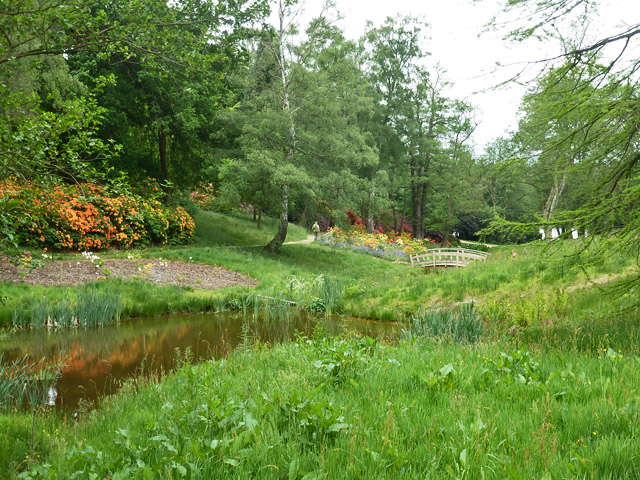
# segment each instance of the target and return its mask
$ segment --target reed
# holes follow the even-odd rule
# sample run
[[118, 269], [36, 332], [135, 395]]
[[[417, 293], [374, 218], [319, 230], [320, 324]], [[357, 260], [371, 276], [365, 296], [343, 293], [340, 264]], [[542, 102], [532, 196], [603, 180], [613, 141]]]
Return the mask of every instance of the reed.
[[77, 291], [75, 297], [69, 298], [63, 297], [53, 301], [46, 297], [34, 295], [30, 299], [29, 308], [16, 308], [13, 313], [12, 322], [14, 326], [35, 328], [50, 327], [56, 328], [105, 326], [110, 324], [119, 322], [123, 311], [123, 304], [121, 296], [117, 292], [99, 290], [91, 286], [85, 286]]
[[430, 336], [451, 339], [457, 342], [472, 343], [478, 342], [482, 336], [484, 329], [484, 322], [482, 318], [474, 308], [472, 303], [462, 305], [458, 308], [449, 310], [436, 310], [422, 311], [413, 316], [407, 330], [404, 331], [407, 338], [414, 338]]
[[5, 362], [2, 354], [0, 352], [0, 410], [5, 412], [25, 407], [36, 408], [46, 405], [49, 389], [54, 386], [60, 374], [61, 365], [48, 365], [43, 359], [37, 362], [33, 362], [27, 356], [14, 360]]

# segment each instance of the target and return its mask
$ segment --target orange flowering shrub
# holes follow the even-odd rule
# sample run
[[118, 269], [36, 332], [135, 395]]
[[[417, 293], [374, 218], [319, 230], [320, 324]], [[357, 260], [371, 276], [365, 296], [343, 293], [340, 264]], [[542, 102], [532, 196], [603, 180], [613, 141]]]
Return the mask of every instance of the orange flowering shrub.
[[112, 247], [126, 248], [154, 243], [165, 244], [180, 244], [192, 240], [195, 227], [193, 220], [181, 207], [171, 209], [163, 205], [155, 198], [144, 199], [140, 196], [108, 193], [103, 187], [93, 184], [69, 185], [57, 185], [47, 188], [23, 182], [6, 181], [0, 184], [0, 199], [4, 200], [5, 210], [4, 215], [8, 215], [18, 243], [30, 245], [41, 248], [46, 247], [58, 249], [96, 250]]

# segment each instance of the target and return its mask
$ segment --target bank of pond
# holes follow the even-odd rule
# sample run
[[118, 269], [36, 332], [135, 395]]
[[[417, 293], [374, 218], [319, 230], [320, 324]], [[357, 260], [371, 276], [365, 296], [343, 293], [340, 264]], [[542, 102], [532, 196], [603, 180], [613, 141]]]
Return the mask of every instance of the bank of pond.
[[319, 321], [327, 334], [337, 335], [347, 331], [373, 337], [396, 338], [403, 325], [339, 317], [322, 317], [304, 312], [293, 314], [285, 321], [274, 321], [264, 315], [250, 313], [225, 312], [227, 313], [167, 315], [151, 318], [136, 318], [98, 328], [35, 328], [17, 331], [0, 340], [0, 358], [4, 365], [26, 365], [35, 370], [60, 369], [55, 381], [47, 386], [46, 404], [72, 413], [80, 403], [95, 405], [102, 396], [115, 393], [126, 379], [140, 375], [158, 378], [173, 370], [182, 361], [181, 357], [188, 356], [190, 362], [198, 363], [210, 359], [222, 358], [239, 345], [250, 344], [271, 345], [293, 340], [296, 335], [311, 335]]
[[[580, 343], [576, 334], [541, 327], [519, 335], [481, 338], [472, 308], [455, 313], [430, 312], [404, 325], [298, 314], [279, 322], [249, 314], [179, 315], [134, 320], [98, 329], [36, 329], [4, 336], [2, 344], [4, 359], [45, 358], [65, 365], [52, 391], [47, 389], [43, 404], [35, 408], [16, 407], [0, 415], [0, 468], [8, 478], [543, 478], [640, 478], [640, 418], [637, 317], [629, 318], [622, 335]], [[619, 323], [611, 319], [602, 328], [613, 333]], [[629, 338], [631, 343], [614, 345], [614, 338]]]

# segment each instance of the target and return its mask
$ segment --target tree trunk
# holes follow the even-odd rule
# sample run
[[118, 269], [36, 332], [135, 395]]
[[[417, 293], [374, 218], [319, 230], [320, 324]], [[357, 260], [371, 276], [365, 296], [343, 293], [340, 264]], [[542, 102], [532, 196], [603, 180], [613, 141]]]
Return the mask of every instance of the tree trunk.
[[375, 189], [374, 191], [373, 188], [369, 195], [369, 204], [367, 210], [367, 215], [366, 220], [368, 233], [374, 233], [374, 228], [373, 209], [375, 193]]
[[405, 185], [404, 190], [403, 203], [399, 233], [403, 233], [404, 229], [405, 217], [407, 194], [407, 189]]
[[[288, 149], [286, 155], [286, 161], [292, 165], [295, 160], [295, 156], [297, 149], [297, 140], [295, 124], [290, 102], [290, 95], [288, 77], [288, 68], [284, 51], [284, 43], [283, 36], [286, 28], [285, 23], [285, 6], [281, 0], [279, 3], [279, 18], [280, 24], [278, 38], [278, 51], [276, 58], [281, 76], [283, 100], [282, 109], [287, 114], [289, 125], [289, 130]], [[288, 210], [290, 185], [287, 183], [282, 186], [282, 198], [279, 230], [272, 240], [264, 248], [271, 253], [278, 253], [278, 251], [286, 239], [288, 224]]]
[[413, 205], [414, 227], [414, 237], [420, 240], [424, 239], [424, 229], [423, 210], [422, 210], [424, 191], [424, 186], [421, 182], [417, 182], [416, 189], [415, 198], [412, 198]]
[[257, 229], [260, 229], [261, 227], [261, 221], [262, 213], [262, 209], [260, 208], [258, 212]]
[[394, 232], [398, 232], [397, 212], [396, 202], [394, 198], [394, 200], [392, 209], [393, 221], [393, 230]]
[[271, 253], [277, 254], [279, 249], [286, 239], [288, 226], [288, 214], [289, 192], [289, 185], [285, 184], [282, 188], [282, 199], [279, 230], [274, 238], [265, 246], [265, 250]]
[[447, 214], [443, 231], [443, 239], [441, 245], [443, 248], [447, 246], [447, 244], [450, 232], [449, 231], [451, 227], [450, 224], [450, 220], [452, 216], [452, 197], [450, 193], [448, 197]]
[[[552, 218], [560, 198], [565, 188], [568, 177], [568, 169], [566, 169], [560, 178], [556, 177], [554, 178], [554, 182], [545, 205], [543, 212], [543, 217], [546, 222], [550, 222]], [[545, 238], [550, 239], [551, 237], [552, 225], [545, 225]]]

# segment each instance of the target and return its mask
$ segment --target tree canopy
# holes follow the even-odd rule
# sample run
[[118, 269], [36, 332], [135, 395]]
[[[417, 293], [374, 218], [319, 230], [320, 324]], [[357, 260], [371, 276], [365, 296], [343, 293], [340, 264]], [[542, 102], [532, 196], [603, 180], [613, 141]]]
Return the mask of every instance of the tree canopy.
[[638, 59], [628, 53], [638, 44], [640, 25], [634, 24], [590, 42], [571, 26], [595, 13], [592, 0], [520, 0], [504, 2], [509, 22], [508, 40], [521, 42], [547, 38], [558, 39], [562, 51], [531, 65], [539, 70], [522, 103], [517, 131], [491, 145], [479, 156], [469, 141], [478, 121], [472, 105], [449, 94], [452, 78], [429, 56], [428, 23], [422, 19], [401, 16], [386, 18], [380, 25], [368, 24], [361, 39], [349, 40], [334, 21], [340, 15], [332, 4], [320, 8], [313, 19], [301, 24], [299, 2], [185, 0], [167, 3], [154, 0], [127, 0], [120, 2], [65, 0], [12, 1], [0, 2], [0, 180], [16, 177], [44, 183], [94, 181], [137, 185], [150, 176], [191, 191], [203, 183], [215, 190], [215, 207], [225, 211], [249, 204], [259, 220], [263, 212], [280, 218], [279, 228], [267, 248], [276, 253], [286, 238], [288, 221], [342, 225], [358, 219], [367, 230], [408, 230], [420, 239], [434, 234], [445, 245], [455, 231], [470, 239], [480, 230], [494, 240], [514, 241], [559, 227], [568, 236], [571, 232], [615, 239], [625, 246], [637, 245], [638, 207]]

